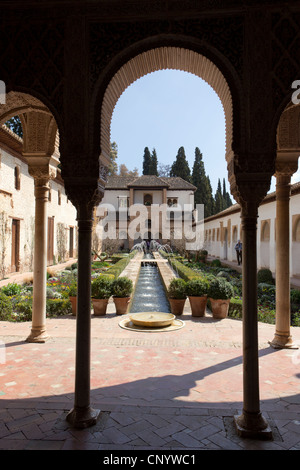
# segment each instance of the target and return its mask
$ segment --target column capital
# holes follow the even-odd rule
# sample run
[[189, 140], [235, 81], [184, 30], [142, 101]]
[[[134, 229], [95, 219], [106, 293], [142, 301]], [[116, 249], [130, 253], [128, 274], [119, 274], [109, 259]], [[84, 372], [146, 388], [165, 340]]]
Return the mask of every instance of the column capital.
[[298, 167], [298, 160], [286, 160], [280, 161], [280, 160], [276, 162], [275, 173], [276, 178], [285, 177], [283, 178], [288, 178], [290, 179], [293, 174], [297, 171]]

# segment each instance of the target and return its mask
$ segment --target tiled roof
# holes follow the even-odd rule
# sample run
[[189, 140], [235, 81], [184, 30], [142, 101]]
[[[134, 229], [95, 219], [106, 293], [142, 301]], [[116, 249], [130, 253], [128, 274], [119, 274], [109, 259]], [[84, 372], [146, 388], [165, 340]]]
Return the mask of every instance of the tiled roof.
[[127, 176], [110, 176], [106, 185], [105, 189], [129, 189], [130, 187], [135, 188], [149, 187], [154, 188], [162, 188], [164, 187], [171, 190], [196, 190], [195, 186], [179, 177], [158, 177], [154, 175], [143, 175], [139, 177]]

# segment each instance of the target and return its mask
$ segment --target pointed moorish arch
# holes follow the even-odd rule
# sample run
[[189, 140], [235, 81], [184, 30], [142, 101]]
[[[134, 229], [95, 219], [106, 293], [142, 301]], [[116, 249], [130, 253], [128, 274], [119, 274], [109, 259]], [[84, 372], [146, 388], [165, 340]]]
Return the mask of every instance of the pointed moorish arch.
[[161, 70], [179, 70], [191, 73], [197, 76], [203, 80], [214, 89], [220, 100], [224, 110], [226, 130], [226, 161], [231, 160], [232, 156], [233, 126], [233, 101], [231, 91], [227, 82], [223, 74], [217, 66], [209, 59], [205, 56], [192, 50], [181, 47], [173, 47], [167, 46], [154, 48], [137, 55], [121, 66], [110, 81], [105, 91], [102, 102], [100, 123], [101, 121], [100, 140], [101, 154], [104, 158], [108, 158], [110, 151], [110, 131], [112, 116], [117, 102], [124, 91], [134, 82], [138, 79], [150, 73]]

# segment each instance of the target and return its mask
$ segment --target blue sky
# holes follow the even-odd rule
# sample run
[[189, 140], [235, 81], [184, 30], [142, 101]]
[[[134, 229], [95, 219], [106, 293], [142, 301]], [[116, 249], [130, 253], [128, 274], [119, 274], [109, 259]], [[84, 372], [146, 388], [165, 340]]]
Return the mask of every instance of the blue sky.
[[[137, 167], [141, 176], [142, 170], [144, 148], [148, 147], [150, 151], [155, 147], [159, 163], [171, 165], [175, 159], [179, 148], [183, 146], [192, 172], [196, 146], [202, 151], [206, 174], [209, 175], [214, 193], [217, 187], [218, 178], [225, 178], [228, 192], [227, 168], [225, 158], [225, 118], [221, 102], [214, 90], [200, 78], [190, 73], [173, 70], [164, 70], [151, 73], [139, 79], [124, 91], [117, 103], [112, 117], [111, 128], [111, 142], [115, 141], [118, 146], [118, 164], [124, 163], [130, 171]], [[300, 180], [299, 174], [293, 178], [293, 182]], [[273, 177], [271, 190], [275, 189]]]

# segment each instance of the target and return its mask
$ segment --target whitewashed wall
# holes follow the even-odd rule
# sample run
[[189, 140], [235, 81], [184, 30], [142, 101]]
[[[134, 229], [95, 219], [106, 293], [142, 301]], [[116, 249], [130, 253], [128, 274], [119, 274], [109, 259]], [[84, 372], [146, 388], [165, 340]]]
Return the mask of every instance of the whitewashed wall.
[[[27, 164], [18, 158], [2, 148], [0, 148], [0, 260], [0, 278], [11, 271], [12, 241], [11, 243], [12, 220], [16, 219], [20, 221], [20, 247], [19, 251], [20, 257], [19, 269], [21, 273], [32, 269], [33, 257], [34, 235], [35, 202], [34, 197], [34, 179], [29, 175]], [[65, 226], [67, 244], [65, 252], [68, 259], [69, 227], [74, 227], [74, 251], [76, 254], [76, 211], [73, 205], [67, 199], [63, 185], [55, 181], [51, 181], [51, 202], [48, 203], [48, 217], [54, 217], [54, 254], [56, 262], [58, 261], [57, 241], [57, 224], [61, 223]], [[19, 166], [20, 176], [20, 190], [15, 189], [15, 167]], [[61, 191], [61, 205], [58, 204], [58, 191]]]
[[[237, 239], [241, 239], [241, 226], [240, 211], [233, 212], [239, 206], [235, 205], [219, 214], [219, 216], [206, 219], [204, 227], [205, 235], [205, 247], [210, 255], [229, 261], [236, 261], [236, 254], [234, 248], [235, 243]], [[260, 206], [258, 211], [257, 234], [257, 262], [258, 268], [267, 267], [275, 274], [276, 264], [276, 235], [275, 231], [276, 215], [276, 203], [275, 198], [270, 197], [270, 201], [264, 203]], [[290, 271], [292, 276], [300, 276], [300, 194], [292, 194], [290, 201], [290, 254]]]

